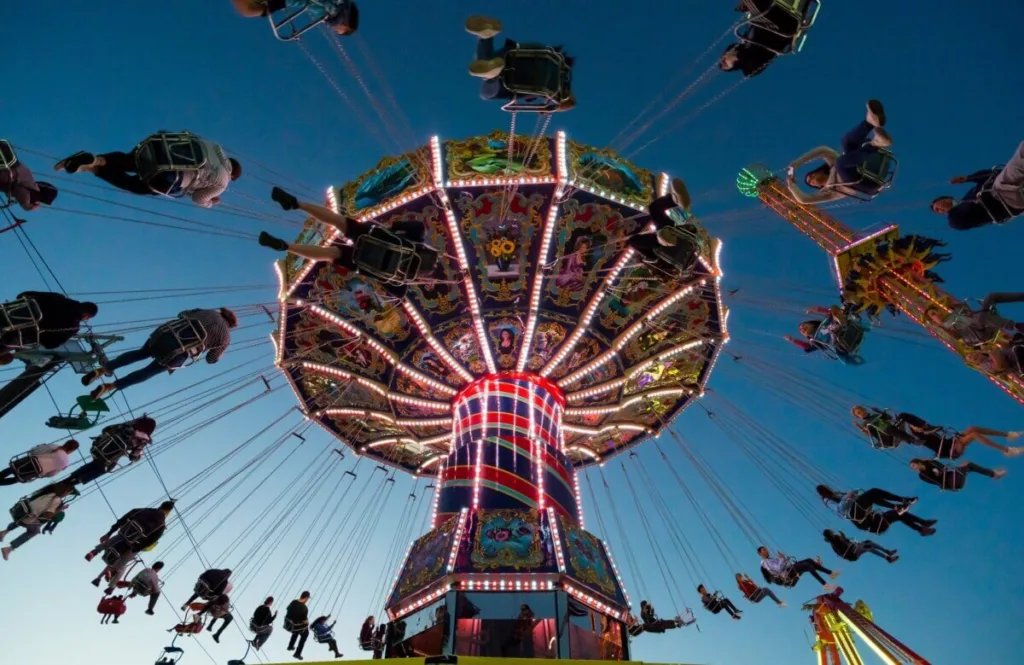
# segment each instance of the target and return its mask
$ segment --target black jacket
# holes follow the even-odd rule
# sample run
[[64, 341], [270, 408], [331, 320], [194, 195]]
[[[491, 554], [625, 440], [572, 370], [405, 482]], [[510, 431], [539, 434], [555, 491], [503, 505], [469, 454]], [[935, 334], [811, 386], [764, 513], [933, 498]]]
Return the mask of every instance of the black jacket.
[[295, 627], [308, 627], [308, 621], [309, 610], [307, 605], [296, 599], [291, 602], [286, 609], [285, 621]]
[[166, 517], [163, 511], [157, 508], [143, 508], [132, 510], [124, 514], [112, 527], [109, 534], [116, 530], [120, 531], [127, 523], [132, 522], [139, 526], [143, 534], [141, 539], [135, 540], [131, 543], [133, 551], [138, 552], [156, 544], [165, 531]]
[[257, 626], [268, 626], [272, 624], [274, 620], [274, 615], [270, 608], [265, 605], [261, 605], [254, 612], [251, 623]]
[[42, 317], [40, 326], [39, 345], [47, 349], [55, 349], [63, 345], [79, 332], [82, 316], [82, 303], [58, 293], [29, 291], [21, 293], [18, 297], [33, 300], [39, 307]]

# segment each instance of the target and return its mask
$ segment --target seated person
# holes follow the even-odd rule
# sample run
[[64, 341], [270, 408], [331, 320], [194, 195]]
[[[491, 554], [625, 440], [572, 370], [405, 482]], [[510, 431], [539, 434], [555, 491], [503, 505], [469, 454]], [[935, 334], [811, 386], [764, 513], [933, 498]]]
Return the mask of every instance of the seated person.
[[851, 412], [856, 419], [853, 424], [871, 439], [873, 447], [882, 450], [894, 449], [903, 443], [916, 444], [915, 436], [908, 428], [908, 422], [917, 422], [921, 427], [932, 428], [925, 421], [911, 414], [902, 413], [894, 415], [888, 411], [871, 407], [858, 406], [853, 407]]
[[686, 625], [680, 616], [671, 620], [658, 618], [655, 612], [653, 605], [645, 600], [641, 600], [641, 620], [643, 624], [644, 632], [655, 633], [662, 633], [668, 630], [678, 628]]
[[866, 552], [885, 559], [890, 563], [896, 562], [899, 557], [897, 550], [889, 550], [869, 540], [857, 541], [848, 537], [842, 531], [836, 532], [827, 529], [823, 531], [824, 540], [829, 543], [836, 555], [845, 560], [855, 562]]
[[834, 591], [836, 587], [828, 583], [821, 577], [820, 573], [826, 573], [832, 580], [839, 576], [839, 572], [830, 570], [821, 565], [820, 559], [806, 559], [797, 561], [778, 551], [774, 558], [766, 546], [760, 546], [757, 551], [761, 560], [761, 571], [765, 580], [769, 583], [787, 587], [794, 587], [805, 572], [816, 579], [826, 592]]
[[211, 600], [230, 592], [233, 586], [230, 581], [231, 569], [208, 569], [200, 575], [194, 587], [193, 593], [182, 607], [183, 611], [197, 599]]
[[1024, 373], [1024, 333], [1017, 333], [1005, 344], [991, 347], [987, 352], [976, 351], [967, 354], [966, 359], [968, 363], [977, 367], [985, 373], [995, 377], [1000, 377], [1010, 374], [1020, 375]]
[[40, 444], [33, 447], [23, 455], [13, 460], [9, 467], [0, 471], [0, 486], [13, 485], [17, 483], [25, 483], [42, 478], [49, 478], [57, 475], [69, 466], [69, 455], [79, 449], [79, 443], [72, 439], [61, 445], [51, 444]]
[[139, 596], [149, 598], [146, 614], [152, 616], [155, 612], [155, 607], [161, 596], [161, 590], [162, 584], [159, 578], [159, 573], [165, 565], [162, 561], [157, 561], [151, 566], [146, 568], [140, 572], [129, 582], [121, 582], [116, 585], [121, 588], [126, 587], [131, 589], [130, 599]]
[[765, 14], [763, 21], [769, 22], [775, 26], [774, 30], [755, 20], [745, 25], [740, 44], [730, 44], [719, 58], [719, 68], [724, 71], [740, 71], [747, 77], [753, 77], [764, 71], [778, 55], [786, 52], [791, 48], [800, 31], [800, 22], [784, 9], [776, 6], [774, 0], [744, 0], [734, 10], [742, 13], [751, 12], [754, 17]]
[[[837, 514], [841, 517], [848, 520], [860, 529], [875, 534], [884, 534], [893, 523], [901, 522], [924, 537], [932, 535], [936, 532], [934, 526], [938, 520], [921, 518], [909, 512], [910, 508], [916, 503], [917, 498], [900, 496], [878, 488], [873, 488], [866, 490], [853, 490], [842, 493], [822, 484], [816, 487], [816, 491], [827, 505], [835, 506]], [[874, 507], [884, 508], [884, 512], [877, 512]]]
[[806, 353], [826, 350], [831, 351], [843, 362], [862, 362], [857, 354], [864, 331], [859, 321], [849, 316], [838, 306], [826, 307], [813, 307], [807, 312], [826, 315], [823, 320], [807, 320], [797, 327], [806, 340], [798, 340], [788, 335], [784, 336], [785, 340], [799, 347]]
[[[886, 187], [863, 177], [857, 169], [866, 162], [877, 158], [880, 149], [892, 145], [892, 139], [885, 129], [886, 118], [883, 106], [878, 100], [868, 100], [865, 119], [842, 137], [840, 153], [827, 146], [817, 148], [800, 157], [791, 164], [787, 173], [787, 187], [793, 200], [802, 205], [818, 204], [843, 198], [848, 195], [840, 190], [844, 187], [871, 197], [876, 195]], [[795, 184], [795, 170], [807, 163], [818, 159], [826, 161], [823, 165], [809, 172], [805, 177], [805, 184], [818, 191], [810, 194], [803, 193]]]
[[155, 546], [166, 530], [166, 520], [174, 508], [174, 501], [165, 501], [157, 508], [145, 508], [133, 509], [122, 515], [100, 539], [98, 545], [85, 554], [85, 560], [91, 562], [95, 556], [103, 552], [103, 560], [106, 565], [101, 574], [92, 581], [93, 585], [98, 587], [104, 578], [108, 581], [107, 593], [111, 593], [124, 574], [127, 566], [139, 553]]
[[40, 346], [49, 350], [58, 349], [79, 333], [81, 325], [97, 315], [99, 307], [94, 303], [74, 300], [59, 293], [27, 291], [19, 294], [16, 301], [4, 305], [4, 309], [15, 315], [20, 315], [25, 309], [19, 301], [34, 303], [41, 317], [35, 326], [14, 329], [4, 329], [0, 323], [0, 365], [9, 364], [13, 359], [13, 351], [20, 349], [32, 349]]
[[[475, 60], [469, 65], [469, 72], [472, 76], [484, 79], [481, 88], [481, 98], [488, 100], [494, 99], [511, 100], [515, 98], [516, 93], [506, 88], [501, 76], [505, 66], [505, 57], [508, 52], [518, 49], [545, 49], [550, 48], [542, 44], [520, 43], [506, 38], [504, 45], [499, 49], [494, 49], [494, 37], [503, 29], [500, 20], [481, 16], [470, 16], [465, 23], [466, 31], [478, 38]], [[546, 63], [537, 63], [536, 75], [538, 88], [556, 90], [561, 87], [562, 72], [549, 71], [541, 65]], [[569, 110], [575, 106], [575, 98], [570, 91], [564, 90], [565, 98], [552, 100], [558, 103], [557, 111]], [[567, 67], [572, 68], [575, 59], [565, 55], [561, 47], [554, 47], [554, 51], [563, 55]]]
[[315, 3], [308, 0], [231, 0], [234, 7], [243, 17], [250, 18], [266, 17], [277, 12], [287, 11], [293, 13], [305, 10], [309, 14], [308, 21], [313, 24], [324, 22], [338, 35], [345, 36], [356, 33], [358, 27], [359, 17], [357, 4], [352, 0], [319, 0]]
[[224, 631], [233, 621], [233, 616], [231, 613], [231, 603], [227, 594], [220, 594], [210, 601], [204, 604], [201, 613], [208, 614], [211, 618], [207, 630], [212, 632], [218, 619], [223, 620], [220, 629], [212, 636], [215, 642], [219, 643], [221, 635]]
[[919, 419], [915, 422], [907, 419], [908, 429], [913, 438], [913, 442], [932, 451], [937, 459], [959, 459], [971, 443], [978, 442], [985, 446], [999, 451], [1009, 458], [1024, 453], [1024, 447], [1013, 447], [997, 444], [991, 437], [1003, 438], [1011, 442], [1021, 437], [1023, 433], [997, 430], [975, 426], [971, 426], [959, 433], [946, 428], [934, 426]]
[[339, 651], [334, 636], [333, 631], [336, 621], [332, 623], [328, 623], [331, 617], [329, 616], [321, 616], [315, 619], [310, 626], [315, 642], [326, 644], [333, 653], [335, 658], [342, 658], [343, 654]]
[[[339, 243], [326, 247], [291, 243], [262, 231], [258, 243], [273, 250], [285, 252], [313, 261], [331, 262], [348, 271], [356, 272], [360, 267], [356, 264], [355, 243], [359, 238], [369, 233], [376, 227], [386, 228], [373, 223], [360, 223], [349, 217], [341, 215], [323, 206], [311, 203], [298, 201], [295, 197], [276, 186], [272, 191], [272, 198], [280, 204], [284, 210], [301, 210], [334, 229], [340, 234]], [[432, 273], [436, 259], [436, 251], [424, 243], [426, 232], [424, 224], [417, 221], [395, 222], [386, 229], [399, 236], [414, 243], [421, 258], [418, 276], [424, 276]], [[390, 289], [398, 297], [404, 295], [404, 287]], [[353, 244], [339, 244], [346, 238]]]
[[3, 559], [7, 561], [13, 552], [38, 535], [44, 526], [66, 507], [65, 499], [75, 492], [73, 484], [64, 481], [59, 481], [43, 488], [22, 500], [10, 512], [14, 520], [4, 529], [0, 531], [0, 542], [11, 532], [19, 526], [25, 531], [0, 550]]
[[958, 201], [952, 196], [941, 196], [932, 201], [931, 208], [933, 212], [947, 216], [949, 227], [958, 230], [968, 230], [992, 224], [1002, 224], [1024, 212], [1024, 142], [1022, 142], [1006, 166], [979, 171], [967, 176], [957, 176], [950, 180], [951, 184], [973, 183], [973, 187]]
[[256, 608], [250, 622], [250, 628], [255, 634], [251, 642], [254, 649], [260, 650], [269, 638], [273, 630], [273, 623], [276, 619], [277, 613], [270, 610], [274, 602], [274, 597], [267, 597], [263, 604]]
[[941, 327], [952, 337], [961, 341], [969, 347], [980, 347], [995, 341], [1001, 331], [1009, 334], [1024, 333], [1024, 323], [1018, 323], [1000, 316], [996, 310], [996, 304], [1024, 302], [1024, 293], [991, 293], [985, 299], [977, 311], [964, 304], [955, 307], [948, 313], [937, 307], [931, 307], [926, 310], [926, 317], [934, 324]]
[[[686, 225], [680, 224], [669, 216], [668, 212], [674, 208], [681, 208], [686, 215], [690, 216], [691, 199], [685, 184], [680, 178], [673, 178], [670, 193], [652, 201], [648, 208], [649, 215], [655, 227], [653, 231], [634, 234], [629, 237], [627, 245], [641, 254], [645, 262], [654, 264], [664, 260], [657, 250], [664, 247], [669, 252], [678, 245], [677, 235], [664, 231], [669, 228]], [[695, 247], [677, 247], [679, 262], [673, 261], [673, 267], [686, 271], [697, 261], [697, 251]]]
[[770, 598], [781, 608], [786, 607], [786, 603], [780, 600], [771, 589], [757, 585], [750, 577], [742, 573], [736, 573], [737, 586], [746, 599], [755, 604], [759, 603], [765, 598]]
[[701, 597], [701, 601], [704, 608], [713, 614], [717, 614], [724, 610], [735, 620], [741, 620], [740, 614], [742, 610], [737, 609], [730, 600], [724, 597], [718, 592], [710, 593], [703, 584], [697, 586], [697, 590]]
[[[38, 209], [40, 205], [50, 206], [57, 197], [58, 191], [56, 187], [49, 183], [36, 181], [31, 170], [19, 159], [9, 168], [0, 167], [0, 192], [12, 201], [16, 201], [23, 210], [30, 211]], [[6, 202], [0, 199], [0, 208], [5, 207]]]
[[963, 462], [959, 465], [945, 464], [933, 459], [925, 459], [915, 458], [910, 461], [909, 465], [911, 469], [918, 473], [919, 478], [923, 481], [936, 486], [942, 491], [958, 491], [964, 488], [968, 473], [975, 473], [995, 479], [1003, 478], [1007, 472], [1003, 469], [989, 469], [968, 461]]
[[80, 151], [59, 162], [54, 169], [58, 171], [64, 170], [71, 174], [81, 171], [87, 171], [121, 190], [140, 195], [179, 195], [188, 196], [201, 207], [209, 208], [221, 202], [221, 197], [231, 182], [238, 179], [242, 173], [241, 165], [237, 160], [227, 157], [222, 147], [218, 144], [195, 137], [203, 155], [202, 165], [198, 168], [184, 168], [160, 174], [150, 180], [144, 180], [145, 175], [139, 172], [139, 157], [146, 148], [150, 139], [172, 135], [162, 132], [146, 138], [129, 153], [119, 152], [96, 154]]

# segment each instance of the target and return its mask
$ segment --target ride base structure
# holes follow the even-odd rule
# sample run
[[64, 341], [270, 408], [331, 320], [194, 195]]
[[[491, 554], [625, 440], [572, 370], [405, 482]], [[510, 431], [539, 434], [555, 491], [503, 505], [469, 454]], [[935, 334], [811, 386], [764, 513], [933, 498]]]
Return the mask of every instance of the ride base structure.
[[[764, 166], [755, 164], [744, 169], [738, 177], [737, 186], [743, 195], [759, 198], [762, 203], [794, 225], [800, 232], [809, 237], [831, 256], [833, 270], [845, 302], [860, 311], [882, 308], [899, 311], [924, 328], [974, 369], [981, 369], [967, 362], [968, 348], [929, 318], [926, 312], [935, 309], [947, 315], [961, 308], [964, 304], [937, 286], [925, 252], [915, 251], [913, 242], [902, 242], [905, 249], [897, 250], [901, 238], [898, 225], [891, 224], [876, 232], [866, 235], [856, 232], [820, 208], [802, 205], [792, 200], [783, 182]], [[1024, 404], [1024, 374], [1010, 372], [999, 376], [987, 375], [989, 379], [1019, 403]], [[1004, 344], [1008, 339], [999, 336], [991, 344]]]
[[810, 618], [816, 634], [815, 652], [817, 665], [864, 665], [864, 660], [857, 649], [853, 638], [857, 636], [884, 665], [930, 665], [929, 661], [917, 654], [874, 623], [874, 619], [870, 609], [861, 601], [857, 601], [852, 607], [841, 598], [842, 588], [832, 593], [820, 596], [802, 607], [812, 613]]

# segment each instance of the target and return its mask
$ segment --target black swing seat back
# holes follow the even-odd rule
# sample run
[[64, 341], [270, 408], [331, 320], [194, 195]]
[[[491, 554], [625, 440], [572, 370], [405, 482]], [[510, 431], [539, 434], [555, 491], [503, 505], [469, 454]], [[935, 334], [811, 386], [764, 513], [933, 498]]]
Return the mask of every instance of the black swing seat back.
[[27, 349], [37, 345], [42, 319], [42, 312], [38, 305], [32, 298], [20, 298], [0, 305], [0, 331], [5, 337], [5, 345], [17, 349]]
[[308, 620], [297, 622], [286, 617], [284, 620], [283, 625], [284, 630], [290, 633], [301, 633], [309, 628], [309, 624]]
[[851, 182], [835, 183], [831, 187], [845, 196], [862, 201], [870, 201], [883, 192], [891, 188], [895, 178], [898, 162], [895, 156], [890, 150], [883, 148], [878, 148], [857, 167], [858, 179]]
[[675, 238], [675, 245], [669, 246], [659, 245], [652, 250], [658, 258], [674, 267], [680, 273], [686, 273], [693, 269], [697, 262], [698, 246], [697, 238], [685, 225], [681, 226], [664, 227], [661, 232], [667, 232]]
[[[820, 0], [774, 0], [769, 8], [763, 11], [757, 10], [749, 0], [744, 3], [750, 10], [745, 15], [746, 20], [734, 29], [735, 37], [742, 42], [751, 42], [748, 36], [752, 28], [769, 32], [788, 40], [786, 47], [778, 50], [768, 49], [779, 55], [783, 55], [800, 52], [806, 42], [808, 30], [813, 26], [820, 10]], [[762, 44], [756, 44], [764, 48], [768, 48]]]
[[202, 143], [197, 136], [188, 132], [172, 133], [160, 132], [145, 139], [135, 147], [136, 166], [138, 175], [150, 188], [156, 194], [177, 198], [184, 196], [183, 183], [191, 180], [194, 174], [206, 166], [207, 156]]
[[348, 10], [351, 0], [306, 0], [301, 6], [296, 8], [288, 7], [274, 15], [270, 14], [268, 18], [275, 36], [279, 41], [294, 41], [310, 30], [327, 21], [333, 19]]
[[437, 250], [426, 245], [412, 241], [381, 226], [376, 226], [357, 239], [353, 248], [353, 261], [359, 273], [369, 275], [386, 284], [398, 286], [405, 285], [420, 275], [429, 274], [436, 264], [438, 256]]
[[249, 628], [254, 634], [259, 635], [265, 634], [271, 632], [273, 627], [272, 624], [268, 625], [260, 625], [256, 624], [252, 618], [250, 621]]
[[186, 317], [178, 318], [163, 325], [155, 332], [154, 336], [165, 334], [173, 335], [178, 344], [175, 352], [156, 358], [161, 364], [168, 365], [176, 356], [186, 355], [185, 361], [174, 369], [188, 366], [197, 362], [205, 349], [207, 334], [204, 326], [200, 321]]
[[14, 472], [14, 476], [17, 481], [22, 483], [31, 481], [41, 477], [41, 470], [37, 458], [30, 454], [25, 454], [12, 459], [9, 464], [9, 468]]
[[501, 82], [504, 88], [513, 93], [514, 98], [503, 105], [503, 110], [511, 112], [552, 112], [557, 110], [560, 104], [571, 98], [571, 83], [572, 71], [564, 53], [552, 47], [536, 48], [521, 48], [510, 49], [505, 55], [505, 64], [501, 74]]
[[[986, 181], [979, 190], [976, 199], [981, 204], [994, 224], [1001, 224], [1017, 216], [1024, 214], [1024, 210], [1016, 209], [1009, 205], [994, 189], [994, 185], [1003, 167], [996, 166], [992, 170], [992, 174]], [[1020, 197], [1024, 201], [1024, 183], [1016, 189]]]
[[123, 435], [120, 431], [115, 430], [111, 432], [104, 432], [100, 436], [95, 438], [90, 451], [93, 458], [105, 466], [109, 466], [115, 464], [123, 457], [127, 457], [132, 448], [131, 443], [125, 439]]

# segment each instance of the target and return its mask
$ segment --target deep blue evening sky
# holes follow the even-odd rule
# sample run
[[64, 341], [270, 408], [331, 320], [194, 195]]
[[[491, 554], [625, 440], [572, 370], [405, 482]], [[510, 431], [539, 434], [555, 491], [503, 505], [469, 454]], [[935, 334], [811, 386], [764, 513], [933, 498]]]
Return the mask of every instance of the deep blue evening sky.
[[[697, 408], [676, 424], [754, 514], [773, 542], [795, 556], [819, 554], [842, 570], [848, 599], [865, 598], [881, 624], [938, 665], [1014, 662], [1024, 648], [1024, 566], [1019, 506], [1024, 499], [1024, 460], [1004, 460], [991, 450], [971, 450], [972, 460], [1011, 470], [998, 484], [975, 476], [961, 495], [938, 495], [892, 458], [839, 431], [841, 418], [821, 419], [775, 397], [812, 371], [823, 397], [841, 399], [841, 389], [960, 428], [972, 425], [1024, 430], [1022, 408], [929, 339], [912, 333], [874, 334], [863, 348], [869, 363], [853, 369], [802, 356], [778, 339], [802, 319], [795, 306], [824, 304], [833, 292], [824, 254], [782, 220], [735, 193], [736, 171], [752, 160], [778, 165], [819, 144], [834, 144], [861, 116], [868, 96], [885, 101], [901, 167], [894, 189], [872, 204], [840, 207], [835, 214], [858, 228], [896, 220], [907, 230], [947, 239], [955, 260], [939, 268], [951, 291], [964, 297], [1024, 288], [1019, 271], [1024, 222], [964, 233], [952, 232], [926, 207], [948, 178], [1005, 161], [1020, 141], [1024, 80], [1017, 63], [1024, 6], [1013, 0], [973, 3], [954, 0], [828, 0], [802, 54], [786, 58], [694, 114], [738, 79], [718, 76], [654, 123], [624, 154], [658, 138], [634, 158], [642, 165], [686, 178], [707, 228], [725, 240], [726, 287], [741, 289], [730, 320], [733, 352], [771, 365], [769, 374], [723, 358], [704, 404], [725, 418], [733, 404], [782, 437], [814, 464], [854, 487], [876, 486], [921, 495], [919, 513], [940, 519], [938, 535], [925, 540], [898, 526], [884, 538], [904, 556], [893, 567], [874, 559], [839, 566], [811, 525]], [[573, 83], [579, 106], [551, 123], [582, 142], [605, 146], [658, 94], [674, 97], [712, 62], [692, 63], [731, 24], [733, 2], [698, 0], [503, 2], [362, 0], [360, 39], [345, 42], [361, 74], [385, 101], [376, 67], [409, 123], [390, 109], [382, 140], [374, 137], [296, 45], [276, 42], [264, 21], [240, 19], [226, 0], [110, 1], [98, 3], [65, 2], [43, 15], [28, 2], [4, 8], [5, 87], [0, 96], [0, 135], [43, 155], [64, 156], [79, 149], [126, 150], [155, 129], [191, 129], [245, 156], [246, 174], [224, 201], [279, 220], [262, 222], [165, 203], [134, 200], [85, 175], [66, 185], [55, 210], [33, 213], [28, 232], [69, 293], [158, 289], [161, 293], [90, 295], [105, 306], [97, 323], [121, 330], [131, 321], [169, 317], [188, 307], [269, 303], [275, 298], [270, 255], [252, 240], [147, 226], [78, 214], [88, 212], [179, 225], [183, 223], [79, 196], [84, 194], [253, 234], [263, 228], [291, 233], [265, 201], [273, 177], [257, 162], [303, 183], [315, 194], [434, 134], [455, 139], [508, 127], [500, 108], [477, 99], [475, 83], [464, 73], [474, 45], [461, 23], [469, 13], [496, 13], [514, 38], [564, 44], [578, 58]], [[109, 508], [95, 492], [79, 502], [55, 536], [40, 537], [0, 565], [4, 661], [21, 665], [138, 665], [155, 661], [174, 619], [167, 603], [151, 619], [135, 603], [118, 626], [99, 627], [91, 578], [99, 570], [81, 557], [113, 519]], [[734, 569], [717, 550], [670, 473], [658, 468], [654, 478], [695, 548], [710, 585], [724, 589], [747, 611], [741, 623], [704, 613], [660, 518], [653, 514], [654, 544], [642, 532], [616, 460], [605, 468], [644, 575], [636, 577], [603, 498], [599, 507], [635, 604], [645, 591], [666, 617], [687, 604], [698, 606], [701, 627], [635, 640], [634, 658], [648, 661], [776, 665], [811, 662], [808, 621], [798, 606], [816, 590], [811, 581], [784, 593], [789, 609], [744, 604], [731, 581]], [[346, 459], [309, 503], [261, 571], [252, 559], [239, 566], [257, 579], [233, 597], [243, 629], [253, 608], [272, 590], [281, 607], [305, 585], [314, 586], [314, 612], [339, 616], [340, 647], [354, 658], [359, 621], [379, 610], [383, 577], [394, 574], [392, 543], [422, 532], [422, 509], [400, 525], [413, 481], [400, 478], [379, 515], [373, 507], [381, 477], [365, 471], [326, 528], [315, 512], [333, 504]], [[271, 367], [270, 344], [239, 344], [218, 369], [245, 364], [235, 375], [262, 369], [278, 391], [157, 457], [166, 484], [176, 487], [287, 411], [295, 400]], [[297, 452], [291, 440], [253, 478], [282, 462], [281, 470], [228, 518], [255, 479], [199, 524], [209, 505], [187, 519], [199, 539], [225, 517], [223, 529], [200, 546], [213, 559], [332, 442], [318, 429]], [[287, 561], [305, 531], [333, 530], [345, 514], [381, 523], [359, 565], [321, 550], [302, 565]], [[661, 443], [750, 574], [757, 574], [757, 556], [715, 497], [666, 436]], [[42, 390], [3, 420], [4, 454], [11, 455], [58, 434], [42, 425], [55, 409]], [[151, 469], [142, 467], [113, 482], [104, 492], [117, 513], [158, 500], [162, 490]], [[13, 234], [0, 235], [4, 297], [45, 286]], [[365, 117], [377, 119], [357, 83], [317, 34], [309, 46]], [[202, 365], [127, 393], [135, 408], [215, 374]], [[193, 555], [166, 583], [174, 607], [183, 602], [201, 565]], [[263, 384], [246, 386], [174, 430], [178, 432], [260, 393]], [[242, 656], [242, 637], [232, 628], [221, 645], [199, 638], [216, 663]], [[55, 399], [65, 407], [82, 391], [75, 376], [63, 373], [51, 382]], [[264, 340], [271, 329], [265, 317], [249, 316], [237, 340]], [[674, 569], [682, 597], [658, 575], [652, 548], [660, 548]], [[235, 460], [182, 501], [185, 508], [243, 465]], [[150, 300], [124, 300], [222, 286], [252, 286], [247, 290]], [[298, 420], [291, 415], [239, 458], [247, 461]], [[155, 553], [173, 565], [191, 553], [185, 544], [168, 553], [174, 530]], [[272, 660], [289, 660], [280, 628], [267, 647]], [[53, 161], [27, 152], [21, 156], [40, 174]], [[192, 641], [184, 665], [211, 660]], [[13, 504], [20, 488], [5, 488], [0, 503]], [[588, 495], [588, 528], [600, 531]], [[652, 469], [659, 459], [655, 450], [639, 454]], [[307, 662], [327, 652], [310, 642]], [[812, 499], [818, 523], [831, 517]]]

